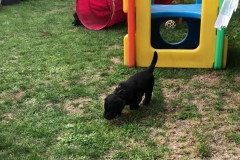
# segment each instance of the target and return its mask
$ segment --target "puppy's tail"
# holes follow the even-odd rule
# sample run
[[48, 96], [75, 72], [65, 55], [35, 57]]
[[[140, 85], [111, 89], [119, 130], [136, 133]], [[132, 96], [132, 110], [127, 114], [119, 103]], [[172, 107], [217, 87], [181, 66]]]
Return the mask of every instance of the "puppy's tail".
[[149, 67], [148, 67], [147, 71], [152, 72], [153, 72], [154, 69], [158, 59], [158, 55], [156, 51], [154, 53], [153, 59]]

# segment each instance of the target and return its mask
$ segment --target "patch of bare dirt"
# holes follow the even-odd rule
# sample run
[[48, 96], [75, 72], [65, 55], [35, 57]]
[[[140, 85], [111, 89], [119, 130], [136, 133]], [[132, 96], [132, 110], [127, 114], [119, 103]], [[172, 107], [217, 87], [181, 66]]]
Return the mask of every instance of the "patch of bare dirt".
[[[214, 93], [213, 94], [212, 90], [204, 86], [198, 86], [196, 89], [195, 85], [199, 83], [194, 80], [194, 79], [187, 82], [181, 79], [161, 79], [163, 93], [165, 98], [164, 101], [167, 107], [168, 111], [172, 112], [171, 111], [171, 109], [173, 109], [171, 105], [171, 101], [178, 100], [182, 100], [182, 103], [179, 105], [185, 105], [190, 104], [188, 103], [194, 104], [198, 107], [199, 111], [203, 113], [211, 107], [214, 100], [215, 100], [219, 97]], [[188, 99], [183, 95], [190, 94], [191, 96], [192, 97]], [[205, 97], [201, 96], [205, 95]]]
[[111, 66], [110, 65], [110, 70], [109, 68], [108, 73], [113, 73], [114, 70], [112, 69], [115, 67]]
[[17, 63], [17, 60], [9, 60], [10, 63]]
[[18, 49], [16, 47], [12, 47], [11, 50], [12, 51], [16, 51]]
[[5, 100], [4, 100], [7, 96], [6, 92], [1, 92], [0, 95], [0, 104], [6, 103], [5, 102]]
[[87, 83], [88, 79], [88, 77], [81, 77], [79, 81], [79, 82], [83, 84]]
[[20, 55], [13, 55], [13, 58], [17, 59], [21, 57]]
[[86, 54], [93, 54], [95, 52], [88, 51], [86, 52], [84, 53]]
[[218, 126], [220, 127], [216, 129], [216, 132], [221, 133], [219, 132], [223, 133], [232, 132], [236, 130], [238, 130], [238, 126], [236, 124], [232, 124], [231, 126], [231, 124], [227, 125], [224, 125], [224, 121], [221, 126]]
[[226, 125], [212, 131], [212, 137], [210, 145], [211, 149], [211, 160], [217, 160], [221, 159], [226, 160], [239, 160], [240, 158], [240, 149], [239, 145], [236, 144], [231, 142], [224, 136], [226, 134], [224, 133], [230, 132], [230, 133], [239, 128], [238, 126], [234, 125]]
[[198, 156], [196, 150], [196, 143], [198, 142], [197, 137], [196, 137], [192, 134], [192, 130], [198, 125], [199, 125], [199, 122], [192, 120], [182, 120], [184, 121], [168, 122], [167, 121], [167, 125], [168, 129], [166, 130], [165, 131], [159, 128], [152, 128], [150, 134], [149, 132], [150, 137], [154, 140], [156, 144], [161, 145], [167, 145], [170, 147], [171, 151], [169, 154], [168, 159], [171, 160], [182, 159], [188, 157], [192, 159], [199, 159], [197, 158]]
[[240, 86], [240, 77], [235, 77], [234, 81], [235, 85]]
[[[205, 74], [198, 76], [194, 76], [190, 81], [185, 81], [181, 79], [160, 79], [160, 83], [162, 84], [162, 90], [164, 97], [164, 101], [168, 111], [165, 112], [166, 118], [165, 123], [168, 128], [164, 131], [158, 128], [153, 128], [149, 134], [152, 139], [159, 145], [168, 145], [171, 149], [168, 159], [182, 159], [186, 158], [195, 159], [202, 159], [198, 154], [197, 146], [198, 142], [198, 138], [193, 133], [193, 131], [197, 131], [202, 132], [205, 136], [212, 135], [206, 139], [210, 148], [211, 156], [209, 159], [213, 160], [228, 159], [234, 160], [240, 159], [240, 149], [239, 145], [229, 141], [225, 136], [226, 133], [239, 132], [239, 124], [230, 118], [230, 114], [235, 112], [240, 104], [240, 93], [229, 90], [222, 90], [220, 91], [210, 87], [213, 86], [219, 86], [221, 76], [214, 72], [209, 74]], [[195, 104], [200, 115], [200, 119], [192, 120], [189, 119], [176, 121], [172, 119], [172, 115], [178, 113], [179, 107], [175, 110], [170, 110], [173, 108], [171, 102], [174, 100], [181, 100], [180, 105], [184, 106], [188, 104]], [[216, 111], [215, 106], [217, 101], [223, 101], [224, 111]], [[191, 99], [183, 95], [187, 93], [191, 94]], [[159, 133], [166, 131], [166, 137]], [[238, 83], [238, 78], [236, 78], [234, 82]]]
[[0, 44], [4, 44], [4, 41], [2, 40], [1, 39]]
[[66, 7], [63, 7], [65, 8], [58, 9], [54, 9], [46, 12], [46, 14], [52, 14], [58, 12], [64, 11], [70, 8]]
[[13, 97], [17, 100], [20, 100], [23, 96], [25, 93], [25, 91], [20, 91], [13, 93]]
[[59, 103], [55, 104], [51, 103], [46, 104], [46, 107], [51, 107], [55, 106], [60, 107], [62, 105]]
[[[211, 93], [211, 90], [205, 88], [205, 89], [200, 90], [196, 93], [195, 94], [193, 98], [194, 99], [189, 100], [188, 103], [195, 104], [197, 106], [199, 114], [201, 115], [201, 119], [203, 120], [210, 121], [209, 113], [210, 113], [214, 110], [213, 105], [214, 101], [218, 98], [217, 96]], [[206, 92], [206, 97], [202, 98], [201, 97], [200, 95], [205, 94]]]
[[35, 98], [33, 98], [26, 102], [26, 104], [28, 104], [33, 105], [36, 101], [38, 99]]
[[117, 151], [118, 150], [110, 149], [112, 150], [108, 150], [105, 152], [104, 159], [107, 160], [114, 160], [113, 154], [114, 155]]
[[160, 83], [162, 84], [162, 89], [164, 96], [164, 102], [166, 105], [169, 111], [171, 111], [171, 109], [173, 109], [171, 105], [171, 101], [177, 100], [178, 99], [182, 99], [183, 94], [194, 90], [192, 86], [187, 84], [188, 83], [181, 79], [160, 79]]
[[111, 61], [115, 64], [119, 64], [123, 62], [118, 58], [114, 57], [111, 57]]
[[15, 114], [11, 113], [6, 113], [1, 116], [5, 119], [14, 119], [15, 118]]
[[123, 109], [122, 112], [123, 116], [124, 115], [130, 114], [131, 111], [127, 109]]
[[156, 144], [161, 145], [166, 145], [167, 143], [167, 137], [160, 134], [165, 134], [165, 131], [163, 129], [159, 128], [151, 128], [149, 135], [151, 138], [152, 139], [154, 140]]
[[66, 80], [60, 83], [63, 87], [67, 88], [69, 84], [69, 81]]
[[[74, 28], [68, 30], [68, 31], [72, 32], [76, 32], [80, 29], [78, 27], [74, 27]], [[76, 40], [79, 40], [79, 38], [76, 38]]]
[[219, 76], [216, 72], [212, 72], [208, 74], [197, 75], [193, 76], [193, 77], [192, 79], [197, 81], [203, 83], [208, 86], [218, 86], [220, 83], [220, 77], [221, 79], [220, 74]]
[[103, 93], [99, 95], [99, 99], [102, 100], [104, 100], [106, 97], [108, 95]]
[[72, 105], [67, 104], [63, 106], [65, 107], [64, 108], [68, 111], [73, 114], [76, 114], [83, 113], [83, 109], [77, 108], [79, 107], [75, 107]]
[[0, 92], [0, 98], [3, 98], [7, 96], [7, 93], [5, 92]]
[[91, 100], [90, 98], [89, 98], [81, 98], [83, 97], [76, 99], [71, 102], [78, 103], [82, 104], [81, 103], [92, 101]]
[[196, 150], [197, 137], [196, 137], [192, 134], [192, 130], [198, 126], [199, 124], [199, 122], [192, 120], [184, 120], [180, 121], [176, 121], [175, 123], [168, 123], [168, 133], [167, 131], [168, 137], [168, 144], [172, 150], [172, 151], [169, 156], [169, 159], [180, 159], [186, 157], [186, 156], [192, 159], [198, 157]]
[[43, 37], [51, 37], [53, 34], [50, 32], [46, 31], [42, 31], [41, 34]]
[[91, 99], [86, 97], [85, 98], [81, 97], [79, 98], [71, 101], [67, 101], [64, 105], [64, 108], [68, 111], [73, 114], [77, 114], [85, 112], [84, 111], [84, 109], [83, 109], [86, 104], [91, 101]]
[[234, 109], [237, 109], [240, 104], [240, 93], [234, 91], [228, 90], [223, 97], [221, 97], [224, 102], [226, 103], [226, 106], [229, 110], [230, 108]]
[[93, 83], [98, 82], [102, 82], [106, 79], [98, 74], [95, 75], [93, 75], [85, 76], [80, 78], [79, 83], [86, 84], [84, 85]]
[[128, 143], [126, 145], [127, 148], [139, 147], [137, 148], [142, 147], [146, 147], [147, 145], [145, 141], [141, 140], [137, 141], [133, 139], [128, 140]]
[[107, 50], [109, 50], [122, 49], [123, 47], [119, 45], [115, 45], [117, 44], [109, 46], [108, 45]]
[[62, 139], [62, 135], [58, 135], [56, 139], [59, 141]]

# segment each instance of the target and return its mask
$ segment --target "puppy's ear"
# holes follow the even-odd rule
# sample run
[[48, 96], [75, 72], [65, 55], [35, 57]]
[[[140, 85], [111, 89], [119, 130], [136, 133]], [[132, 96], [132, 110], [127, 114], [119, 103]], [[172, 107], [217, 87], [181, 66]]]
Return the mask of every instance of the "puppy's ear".
[[121, 115], [121, 113], [125, 105], [125, 101], [120, 98], [117, 98], [114, 104], [115, 104], [117, 113], [119, 115]]

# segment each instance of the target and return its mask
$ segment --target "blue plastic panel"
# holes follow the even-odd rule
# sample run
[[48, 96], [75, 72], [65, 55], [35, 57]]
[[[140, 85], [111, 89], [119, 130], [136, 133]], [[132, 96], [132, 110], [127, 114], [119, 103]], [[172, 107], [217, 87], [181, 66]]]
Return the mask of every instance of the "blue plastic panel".
[[188, 18], [192, 18], [201, 19], [201, 4], [185, 4], [181, 5], [151, 5], [151, 17], [152, 19], [159, 18], [176, 17]]

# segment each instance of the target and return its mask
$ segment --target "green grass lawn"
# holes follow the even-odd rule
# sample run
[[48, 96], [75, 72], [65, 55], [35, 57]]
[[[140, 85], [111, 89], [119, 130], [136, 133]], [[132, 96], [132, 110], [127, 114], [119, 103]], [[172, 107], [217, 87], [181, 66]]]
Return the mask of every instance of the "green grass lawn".
[[120, 117], [109, 122], [103, 118], [103, 100], [119, 82], [124, 80], [131, 75], [144, 69], [139, 67], [135, 68], [129, 68], [123, 65], [123, 39], [127, 32], [126, 22], [98, 31], [89, 30], [81, 26], [77, 27], [72, 26], [73, 17], [72, 15], [75, 11], [75, 0], [23, 0], [20, 4], [9, 6], [0, 6], [0, 130], [0, 159], [44, 159], [109, 159], [152, 159], [180, 159], [184, 160], [191, 159], [240, 159], [240, 30], [240, 7], [234, 14], [226, 31], [229, 40], [228, 61], [226, 69], [217, 71], [210, 69], [177, 69], [157, 68], [154, 72], [156, 81], [154, 88], [153, 98], [150, 106], [141, 106], [137, 111], [133, 111], [126, 107]]

